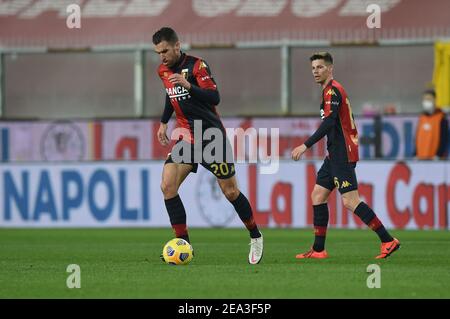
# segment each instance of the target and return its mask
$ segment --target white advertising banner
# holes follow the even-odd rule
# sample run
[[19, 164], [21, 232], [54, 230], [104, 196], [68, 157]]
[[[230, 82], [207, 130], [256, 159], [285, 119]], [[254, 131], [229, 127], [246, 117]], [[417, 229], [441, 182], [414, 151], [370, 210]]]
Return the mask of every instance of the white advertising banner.
[[[161, 146], [157, 139], [156, 134], [160, 124], [158, 119], [134, 119], [128, 120], [59, 121], [51, 122], [40, 121], [6, 122], [0, 122], [0, 162], [41, 161], [45, 162], [62, 161], [132, 160], [145, 160], [164, 159], [171, 148]], [[277, 118], [226, 118], [222, 121], [225, 128], [233, 130], [240, 129], [244, 130], [253, 129], [262, 135], [267, 131], [267, 135], [271, 135], [272, 129], [277, 129], [279, 134], [279, 157], [288, 159], [293, 148], [303, 143], [309, 136], [313, 134], [321, 122], [319, 116], [307, 118], [301, 117]], [[399, 160], [412, 157], [415, 147], [415, 133], [418, 116], [384, 116], [381, 123], [382, 137], [382, 158]], [[355, 117], [360, 139], [373, 136], [374, 132], [374, 118]], [[326, 139], [322, 139], [304, 156], [308, 159], [321, 159], [326, 153]], [[373, 144], [366, 144], [360, 143], [360, 159], [373, 159], [375, 154], [375, 148]], [[170, 120], [169, 125], [169, 135], [175, 127], [175, 120]]]
[[153, 134], [153, 125], [154, 121], [148, 120], [118, 120], [116, 121], [104, 121], [96, 125], [101, 126], [101, 138], [95, 140], [94, 145], [100, 144], [101, 152], [97, 157], [101, 160], [136, 160], [151, 159], [153, 158], [152, 149], [153, 142], [152, 138]]
[[84, 161], [92, 159], [92, 152], [91, 135], [93, 124], [89, 122], [77, 121], [58, 121], [52, 122], [30, 121], [24, 121], [22, 122], [0, 122], [0, 157], [2, 162], [41, 161]]
[[[143, 162], [123, 162], [108, 163], [101, 162], [68, 164], [0, 164], [0, 227], [165, 227], [170, 226], [160, 186], [163, 161]], [[379, 161], [369, 162], [361, 161], [356, 168], [361, 198], [370, 205], [387, 228], [406, 229], [448, 229], [448, 203], [450, 199], [450, 162], [397, 162]], [[251, 203], [257, 223], [263, 227], [276, 227], [291, 228], [310, 227], [313, 221], [310, 195], [315, 183], [316, 173], [322, 161], [281, 161], [277, 174], [260, 174], [258, 165], [238, 164], [236, 168], [239, 186]], [[214, 176], [200, 166], [197, 174], [190, 174], [180, 190], [180, 195], [186, 208], [189, 227], [243, 227], [233, 207], [223, 196]], [[365, 227], [357, 217], [343, 208], [340, 196], [333, 192], [329, 200], [330, 227], [341, 228], [354, 228]]]

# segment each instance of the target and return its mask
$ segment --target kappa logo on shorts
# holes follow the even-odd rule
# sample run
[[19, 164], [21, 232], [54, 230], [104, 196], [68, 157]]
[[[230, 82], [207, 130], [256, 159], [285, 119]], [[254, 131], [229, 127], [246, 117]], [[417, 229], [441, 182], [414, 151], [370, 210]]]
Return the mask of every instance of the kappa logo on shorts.
[[339, 181], [337, 177], [334, 177], [334, 183], [335, 187], [339, 189], [346, 188], [350, 186], [352, 186], [352, 184], [346, 180], [341, 183]]
[[353, 185], [347, 181], [343, 181], [341, 187], [341, 188], [345, 188]]

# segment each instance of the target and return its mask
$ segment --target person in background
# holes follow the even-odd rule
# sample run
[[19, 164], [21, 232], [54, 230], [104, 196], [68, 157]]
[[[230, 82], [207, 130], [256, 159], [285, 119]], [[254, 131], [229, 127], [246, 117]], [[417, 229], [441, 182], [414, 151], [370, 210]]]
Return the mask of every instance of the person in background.
[[416, 150], [415, 155], [417, 159], [421, 160], [442, 159], [446, 159], [448, 152], [448, 121], [445, 114], [441, 109], [437, 108], [435, 103], [436, 99], [436, 94], [434, 90], [428, 90], [423, 93], [422, 103], [424, 112], [420, 116], [418, 122], [416, 133]]

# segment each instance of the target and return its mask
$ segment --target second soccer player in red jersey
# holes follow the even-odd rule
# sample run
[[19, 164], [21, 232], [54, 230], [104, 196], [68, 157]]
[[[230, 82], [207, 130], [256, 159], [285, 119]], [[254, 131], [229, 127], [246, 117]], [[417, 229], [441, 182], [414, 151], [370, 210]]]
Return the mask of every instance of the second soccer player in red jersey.
[[349, 101], [346, 92], [340, 83], [333, 79], [333, 59], [330, 53], [326, 52], [314, 53], [310, 58], [314, 79], [322, 88], [322, 103], [320, 108], [322, 123], [314, 134], [303, 144], [295, 148], [292, 152], [292, 158], [296, 161], [300, 159], [303, 153], [326, 135], [328, 154], [317, 174], [316, 184], [311, 195], [313, 206], [313, 218], [315, 238], [314, 243], [310, 250], [295, 257], [298, 258], [328, 258], [325, 248], [325, 241], [329, 216], [327, 203], [330, 194], [336, 187], [341, 194], [344, 206], [355, 214], [378, 235], [381, 241], [381, 252], [376, 258], [385, 258], [389, 256], [400, 247], [400, 242], [391, 236], [371, 208], [359, 198], [357, 179], [355, 172], [356, 163], [359, 159], [358, 150], [358, 135]]

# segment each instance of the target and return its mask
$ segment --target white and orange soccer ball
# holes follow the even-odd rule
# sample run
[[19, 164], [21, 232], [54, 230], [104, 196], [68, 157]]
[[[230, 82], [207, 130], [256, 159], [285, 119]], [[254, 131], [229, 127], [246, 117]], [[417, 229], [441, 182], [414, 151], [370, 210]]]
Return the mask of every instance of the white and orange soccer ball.
[[193, 249], [191, 245], [185, 240], [180, 238], [174, 238], [165, 244], [161, 258], [162, 257], [163, 261], [168, 264], [175, 265], [186, 265], [192, 261], [193, 257]]

